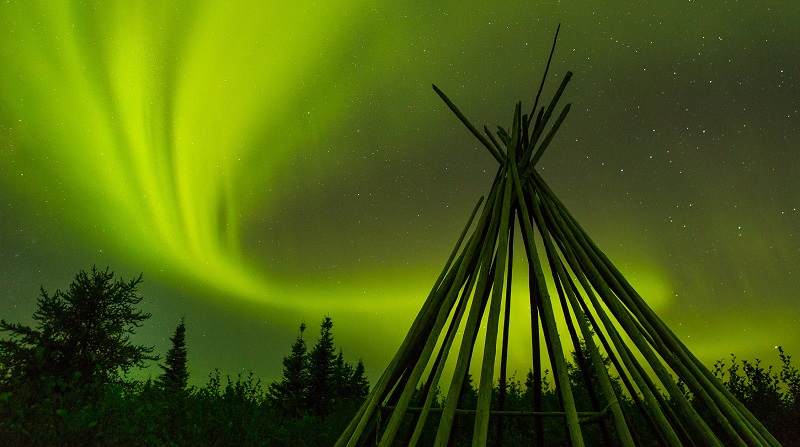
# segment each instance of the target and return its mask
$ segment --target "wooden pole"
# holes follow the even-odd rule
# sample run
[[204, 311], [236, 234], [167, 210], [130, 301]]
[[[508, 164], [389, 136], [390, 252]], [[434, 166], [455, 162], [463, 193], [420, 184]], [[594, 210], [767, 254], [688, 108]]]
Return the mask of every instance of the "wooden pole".
[[418, 418], [411, 438], [408, 443], [408, 447], [415, 447], [423, 431], [427, 416], [430, 411], [433, 400], [434, 394], [433, 390], [437, 387], [445, 364], [454, 339], [466, 308], [470, 296], [474, 288], [476, 276], [474, 270], [470, 274], [469, 280], [461, 293], [460, 300], [452, 319], [444, 341], [441, 346], [435, 363], [423, 394], [425, 399], [419, 418]]
[[[526, 234], [528, 258], [535, 276], [539, 290], [540, 303], [548, 338], [551, 342], [551, 356], [555, 361], [553, 366], [555, 376], [567, 417], [566, 418], [570, 441], [574, 447], [579, 447], [584, 445], [573, 396], [571, 390], [565, 359], [555, 321], [554, 315], [535, 244], [530, 220], [524, 219], [521, 221], [523, 234]], [[523, 190], [516, 167], [516, 163], [511, 163], [511, 172], [519, 204], [523, 215], [529, 216]]]
[[[625, 422], [621, 406], [611, 384], [610, 378], [603, 359], [594, 341], [592, 332], [588, 326], [586, 317], [579, 302], [571, 282], [567, 281], [564, 285], [566, 294], [570, 301], [583, 337], [586, 348], [590, 355], [592, 364], [603, 394], [612, 413], [617, 434], [623, 446], [634, 447], [635, 443]], [[555, 248], [546, 231], [542, 236], [551, 258], [555, 260], [554, 264], [560, 278], [566, 278], [567, 274], [561, 261], [557, 256]], [[537, 210], [535, 217], [544, 223], [541, 211]], [[604, 439], [608, 445], [612, 445], [608, 440]], [[604, 438], [608, 437], [607, 431]], [[595, 410], [599, 410], [599, 406]]]
[[[590, 280], [594, 288], [601, 297], [606, 305], [645, 358], [678, 407], [693, 427], [699, 437], [706, 441], [708, 445], [721, 446], [721, 444], [714, 434], [687, 401], [675, 384], [672, 378], [660, 361], [619, 300], [599, 273], [591, 253], [586, 251], [581, 243], [580, 235], [575, 234], [563, 217], [563, 213], [552, 200], [548, 200], [547, 204], [553, 217], [568, 241], [567, 245], [574, 248], [574, 253], [579, 261], [580, 269]], [[536, 180], [539, 185], [541, 180], [537, 175]], [[607, 327], [608, 332], [614, 332]]]
[[[733, 412], [730, 403], [726, 400], [713, 400], [708, 393], [716, 390], [702, 385], [698, 382], [696, 374], [689, 370], [690, 365], [680, 359], [680, 350], [671, 337], [662, 337], [655, 329], [641, 308], [634, 303], [629, 295], [610, 272], [608, 266], [598, 254], [599, 250], [582, 230], [574, 219], [561, 206], [565, 224], [569, 226], [583, 252], [591, 262], [593, 270], [620, 301], [625, 303], [627, 307], [644, 327], [643, 331], [634, 329], [637, 333], [646, 332], [650, 337], [651, 342], [659, 353], [706, 405], [717, 423], [721, 426], [734, 444], [739, 446], [754, 445], [762, 445], [762, 440], [755, 436], [753, 432], [741, 424], [741, 420], [737, 413]], [[713, 433], [692, 407], [688, 403], [669, 375], [663, 368], [660, 362], [654, 365], [652, 361], [649, 362], [665, 387], [684, 414], [707, 436]], [[628, 313], [617, 305], [617, 299], [610, 296], [606, 304], [613, 302], [618, 311], [614, 313], [619, 320], [621, 316], [627, 319]], [[650, 351], [647, 345], [647, 352], [639, 348], [647, 356]], [[544, 182], [537, 174], [537, 182]], [[723, 413], [728, 409], [728, 417]], [[646, 310], [651, 310], [645, 305]]]
[[[507, 259], [506, 294], [504, 306], [504, 315], [503, 319], [504, 323], [503, 330], [501, 360], [499, 385], [498, 410], [502, 411], [505, 410], [505, 399], [507, 392], [507, 374], [508, 352], [508, 344], [510, 327], [511, 307], [511, 296], [512, 284], [514, 235], [515, 229], [514, 214], [513, 210], [510, 214], [509, 230], [508, 255]], [[503, 442], [504, 418], [498, 418], [496, 426], [497, 430], [496, 445], [501, 446]]]
[[[462, 287], [466, 278], [468, 269], [471, 264], [471, 256], [476, 256], [478, 246], [485, 252], [487, 244], [482, 243], [482, 232], [475, 232], [471, 240], [470, 249], [467, 253], [470, 257], [470, 262], [462, 262], [459, 266], [456, 276], [455, 286], [445, 291], [446, 295], [440, 311], [437, 316], [433, 328], [424, 332], [427, 338], [421, 353], [409, 376], [399, 400], [396, 404], [397, 409], [392, 413], [379, 445], [383, 447], [387, 447], [391, 445], [405, 415], [405, 408], [409, 405], [414, 392], [432, 351], [435, 346], [442, 328], [446, 322], [459, 291]], [[495, 235], [497, 231], [497, 206], [502, 205], [501, 201], [495, 199], [498, 193], [498, 188], [494, 188], [490, 194], [490, 202], [496, 202], [493, 211], [489, 214], [483, 213], [490, 225], [490, 234]]]
[[432, 86], [435, 91], [459, 119], [488, 150], [501, 165], [505, 163], [505, 154], [502, 153], [502, 149], [499, 150], [491, 145], [489, 141], [482, 135], [479, 132], [466, 117], [455, 105], [436, 85]]
[[534, 130], [533, 134], [526, 150], [521, 159], [524, 164], [531, 156], [534, 148], [546, 125], [562, 94], [570, 80], [573, 73], [568, 71], [562, 81], [556, 93], [550, 103], [541, 120]]
[[[477, 333], [479, 324], [483, 313], [483, 300], [488, 297], [487, 283], [491, 284], [492, 261], [499, 223], [498, 218], [502, 204], [502, 200], [493, 200], [493, 208], [492, 217], [487, 234], [480, 238], [481, 246], [480, 260], [478, 266], [478, 279], [469, 314], [463, 331], [462, 340], [454, 372], [448, 392], [444, 410], [441, 417], [434, 446], [441, 447], [447, 446], [456, 408], [469, 365], [472, 349], [473, 340]], [[498, 188], [493, 189], [493, 196], [499, 196]], [[505, 174], [501, 170], [497, 178], [502, 179]], [[502, 183], [496, 180], [496, 185]]]
[[[449, 270], [477, 213], [483, 200], [481, 196], [472, 212], [453, 250], [420, 312], [415, 319], [400, 348], [357, 413], [337, 440], [335, 447], [349, 446], [354, 447], [366, 428], [379, 403], [384, 396], [384, 392], [390, 384], [389, 378], [398, 366], [406, 351], [411, 348], [412, 340], [418, 335], [416, 331], [420, 330], [422, 323], [432, 308], [432, 304], [436, 297], [436, 291]], [[490, 213], [485, 211], [481, 217], [478, 227], [481, 228]], [[471, 243], [465, 251], [474, 248], [475, 243]]]
[[[602, 309], [601, 304], [596, 299], [591, 303], [600, 318], [607, 333], [616, 347], [619, 355], [644, 398], [645, 407], [657, 424], [670, 446], [682, 446], [681, 442], [677, 435], [658, 407], [658, 402], [646, 383], [650, 379], [645, 375], [640, 375], [634, 365], [635, 359], [627, 354], [621, 347], [624, 343], [609, 318]], [[566, 232], [558, 217], [549, 206], [542, 206], [542, 214], [556, 231], [557, 236], [563, 240], [565, 245], [568, 249], [563, 251], [566, 260], [591, 299], [595, 296], [587, 292], [593, 288], [588, 282], [585, 274], [586, 270], [582, 264], [578, 262], [579, 253], [574, 252], [575, 245], [570, 242], [570, 235]], [[594, 289], [601, 293], [596, 284]], [[530, 194], [535, 194], [532, 190]]]

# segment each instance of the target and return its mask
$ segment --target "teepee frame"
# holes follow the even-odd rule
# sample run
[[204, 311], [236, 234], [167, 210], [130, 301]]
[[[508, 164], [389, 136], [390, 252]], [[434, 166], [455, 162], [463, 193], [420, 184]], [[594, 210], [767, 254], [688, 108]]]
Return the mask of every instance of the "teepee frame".
[[[474, 414], [472, 446], [486, 446], [492, 416], [501, 428], [505, 417], [527, 417], [535, 419], [531, 445], [544, 445], [543, 417], [562, 417], [570, 445], [585, 446], [581, 425], [598, 423], [605, 445], [639, 445], [637, 431], [646, 430], [663, 446], [776, 446], [780, 445], [668, 328], [600, 250], [534, 169], [571, 107], [565, 106], [545, 136], [545, 131], [572, 73], [567, 72], [549, 105], [536, 111], [558, 37], [558, 29], [531, 114], [522, 114], [520, 102], [516, 106], [510, 132], [499, 127], [496, 139], [485, 126], [481, 134], [439, 88], [432, 88], [501, 165], [477, 221], [483, 198], [477, 203], [450, 257], [396, 354], [335, 446], [417, 445], [428, 417], [440, 412], [435, 447], [449, 446], [456, 414]], [[499, 384], [506, 384], [514, 235], [519, 228], [528, 264], [533, 383], [533, 412], [504, 411], [505, 386], [499, 386], [498, 409], [491, 409], [497, 353], [500, 346]], [[571, 388], [565, 351], [559, 333], [565, 328], [591, 397], [592, 409], [577, 409]], [[476, 408], [458, 408], [482, 320], [486, 324]], [[552, 369], [562, 411], [545, 412], [542, 408], [542, 343]], [[630, 406], [621, 405], [607, 366], [609, 361], [624, 387], [625, 398], [631, 400], [646, 422], [646, 428], [631, 424]], [[449, 355], [457, 355], [442, 409], [431, 407]], [[682, 381], [703, 408], [702, 417], [678, 383]], [[496, 445], [502, 445], [502, 429], [498, 427]], [[411, 401], [421, 385], [421, 401]], [[458, 332], [462, 333], [460, 347], [453, 343]], [[563, 323], [557, 324], [556, 313], [563, 313]], [[551, 276], [552, 286], [548, 288], [547, 275]]]

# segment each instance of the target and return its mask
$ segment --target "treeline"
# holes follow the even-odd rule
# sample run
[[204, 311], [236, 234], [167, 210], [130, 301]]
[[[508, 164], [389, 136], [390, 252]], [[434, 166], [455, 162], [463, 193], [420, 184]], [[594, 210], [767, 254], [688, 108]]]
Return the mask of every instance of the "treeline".
[[[777, 347], [781, 366], [777, 371], [772, 367], [765, 367], [759, 362], [739, 361], [732, 355], [729, 363], [721, 360], [715, 363], [712, 372], [734, 395], [770, 432], [784, 447], [800, 446], [800, 372], [792, 365], [791, 357]], [[543, 417], [539, 431], [533, 418], [513, 416], [504, 418], [492, 417], [487, 446], [567, 446], [569, 442], [565, 420], [560, 417]], [[499, 400], [503, 399], [502, 409], [509, 412], [533, 412], [536, 384], [532, 371], [528, 371], [524, 381], [512, 377], [503, 387], [499, 382], [493, 389], [491, 409], [500, 409]], [[612, 385], [625, 413], [631, 416], [628, 425], [634, 432], [634, 441], [637, 446], [660, 446], [667, 445], [654, 436], [645, 417], [634, 401], [622, 391], [623, 386], [619, 377], [612, 377]], [[593, 409], [592, 395], [599, 396], [601, 392], [592, 368], [587, 375], [577, 366], [580, 362], [576, 352], [572, 352], [572, 362], [567, 364], [569, 379], [577, 409]], [[612, 422], [607, 418], [580, 425], [586, 446], [620, 446]], [[457, 414], [452, 433], [452, 446], [471, 446], [474, 418], [472, 414]], [[563, 412], [558, 391], [552, 386], [548, 377], [550, 372], [545, 370], [542, 381], [542, 412]], [[477, 403], [477, 391], [469, 374], [457, 408], [474, 409]], [[433, 445], [439, 420], [439, 414], [431, 412], [418, 445]], [[713, 419], [702, 402], [690, 393], [682, 383], [677, 383], [692, 404], [718, 434], [723, 431], [714, 425]], [[433, 407], [444, 407], [444, 401], [437, 392]], [[686, 439], [686, 445], [705, 445], [702, 441]], [[669, 396], [664, 395], [664, 404], [676, 409]], [[409, 440], [410, 417], [406, 419], [404, 429]], [[401, 441], [394, 444], [398, 446], [407, 444]], [[415, 397], [421, 407], [421, 398]], [[735, 445], [724, 441], [722, 445]]]
[[355, 364], [345, 361], [342, 351], [335, 349], [331, 318], [322, 319], [318, 338], [310, 349], [306, 346], [304, 325], [285, 360], [283, 379], [265, 386], [251, 374], [223, 378], [216, 370], [202, 387], [189, 386], [184, 320], [180, 321], [171, 339], [172, 344], [159, 367], [160, 373], [154, 380], [140, 381], [126, 377], [129, 371], [161, 360], [152, 347], [136, 345], [130, 338], [150, 315], [135, 308], [142, 301], [136, 292], [142, 276], [129, 281], [115, 280], [113, 272], [93, 268], [90, 272], [80, 271], [66, 291], [58, 290], [51, 295], [42, 288], [34, 315], [35, 327], [0, 321], [0, 446], [323, 446], [333, 444], [369, 391], [362, 360]]
[[[309, 338], [304, 323], [283, 362], [283, 378], [265, 385], [251, 374], [224, 378], [216, 370], [202, 387], [189, 386], [184, 320], [178, 323], [163, 361], [151, 348], [133, 343], [131, 337], [150, 315], [135, 309], [142, 299], [135, 293], [142, 276], [126, 282], [115, 278], [111, 271], [93, 269], [89, 272], [80, 271], [66, 291], [57, 290], [52, 296], [42, 289], [32, 327], [0, 321], [0, 446], [332, 446], [370, 391], [362, 360], [351, 364], [335, 346], [332, 319], [324, 317], [317, 333]], [[800, 445], [800, 373], [779, 347], [780, 368], [765, 367], [758, 361], [718, 361], [711, 370], [784, 446]], [[530, 417], [492, 417], [488, 445], [567, 445], [564, 418], [550, 417], [536, 421]], [[522, 382], [514, 377], [494, 389], [491, 408], [509, 411], [532, 411], [537, 385], [530, 370]], [[581, 353], [573, 352], [568, 374], [578, 408], [593, 408], [592, 395], [599, 395], [592, 373], [584, 374], [579, 367]], [[611, 380], [636, 432], [636, 445], [660, 445], [647, 428], [648, 423], [622, 389], [619, 377]], [[610, 421], [601, 419], [581, 426], [588, 445], [617, 445]], [[473, 415], [459, 413], [454, 425], [452, 446], [471, 445]], [[544, 371], [541, 398], [543, 411], [562, 412], [559, 397]], [[150, 362], [158, 362], [159, 373], [155, 379], [140, 382], [126, 376], [131, 369], [147, 366]], [[475, 408], [477, 393], [471, 378], [465, 382], [458, 408]], [[431, 413], [418, 445], [432, 445], [436, 432], [438, 413]], [[408, 415], [395, 445], [405, 445], [413, 415]], [[685, 392], [701, 414], [705, 411], [701, 402]], [[438, 389], [434, 407], [444, 406]], [[420, 390], [413, 405], [422, 406]], [[383, 410], [384, 425], [391, 410]], [[666, 395], [664, 405], [671, 405]]]

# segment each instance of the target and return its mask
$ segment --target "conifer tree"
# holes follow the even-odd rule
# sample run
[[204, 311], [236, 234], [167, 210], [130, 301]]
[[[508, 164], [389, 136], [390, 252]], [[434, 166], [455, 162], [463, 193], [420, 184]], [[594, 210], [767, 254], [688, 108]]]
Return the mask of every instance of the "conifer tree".
[[308, 408], [313, 415], [323, 417], [327, 415], [331, 408], [335, 395], [335, 391], [333, 387], [335, 368], [335, 351], [331, 329], [333, 325], [331, 318], [326, 316], [321, 323], [320, 332], [320, 337], [310, 353], [309, 360]]
[[186, 389], [188, 382], [189, 373], [187, 367], [187, 349], [185, 343], [185, 323], [182, 317], [171, 339], [172, 345], [167, 353], [164, 365], [159, 365], [164, 372], [159, 376], [159, 380], [164, 389], [168, 391], [177, 391]]
[[158, 360], [158, 356], [151, 355], [153, 348], [134, 344], [130, 338], [150, 315], [134, 308], [142, 299], [136, 292], [142, 276], [127, 282], [114, 278], [114, 273], [108, 269], [100, 270], [93, 267], [89, 273], [80, 270], [66, 292], [58, 289], [52, 296], [42, 288], [37, 310], [32, 317], [37, 321], [37, 328], [0, 321], [0, 332], [7, 332], [11, 339], [4, 340], [0, 350], [12, 361], [4, 361], [4, 372], [24, 381], [41, 379], [70, 382], [76, 379], [82, 383], [103, 383], [118, 380], [121, 374], [133, 367], [144, 367], [147, 360]]
[[353, 372], [353, 367], [344, 360], [343, 352], [340, 348], [336, 357], [334, 358], [331, 385], [331, 389], [334, 400], [345, 400], [350, 398], [350, 384]]
[[350, 399], [360, 401], [366, 398], [369, 393], [369, 384], [366, 378], [364, 364], [362, 359], [359, 359], [351, 374], [348, 387], [349, 389]]
[[302, 335], [307, 326], [303, 322], [299, 329], [299, 334], [292, 346], [290, 355], [283, 359], [283, 376], [281, 381], [270, 385], [268, 391], [269, 396], [283, 411], [288, 417], [299, 417], [305, 413], [309, 379], [307, 347]]

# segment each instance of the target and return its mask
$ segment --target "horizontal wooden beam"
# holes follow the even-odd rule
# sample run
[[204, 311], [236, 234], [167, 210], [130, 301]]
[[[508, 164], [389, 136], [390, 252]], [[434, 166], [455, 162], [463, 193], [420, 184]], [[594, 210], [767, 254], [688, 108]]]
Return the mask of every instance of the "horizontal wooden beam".
[[[515, 417], [566, 417], [566, 412], [548, 411], [525, 411], [503, 410], [494, 410], [490, 411], [490, 416]], [[579, 422], [583, 424], [597, 422], [609, 416], [610, 413], [609, 408], [599, 412], [576, 412], [581, 418]], [[455, 409], [456, 414], [475, 414], [477, 410], [471, 409]], [[409, 407], [405, 409], [407, 413], [419, 413], [424, 409], [421, 407]], [[430, 413], [441, 413], [444, 407], [433, 407], [427, 410]], [[389, 412], [395, 410], [396, 406], [381, 406], [379, 410]]]

